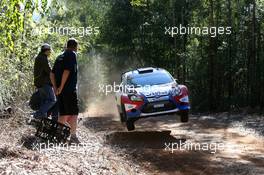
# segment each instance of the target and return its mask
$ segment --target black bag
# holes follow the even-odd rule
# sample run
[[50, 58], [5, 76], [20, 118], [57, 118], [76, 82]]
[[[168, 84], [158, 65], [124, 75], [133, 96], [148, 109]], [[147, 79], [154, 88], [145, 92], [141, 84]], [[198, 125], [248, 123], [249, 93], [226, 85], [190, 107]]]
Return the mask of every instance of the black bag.
[[39, 91], [38, 90], [34, 92], [31, 97], [29, 103], [30, 108], [35, 111], [39, 110], [41, 103], [41, 96]]

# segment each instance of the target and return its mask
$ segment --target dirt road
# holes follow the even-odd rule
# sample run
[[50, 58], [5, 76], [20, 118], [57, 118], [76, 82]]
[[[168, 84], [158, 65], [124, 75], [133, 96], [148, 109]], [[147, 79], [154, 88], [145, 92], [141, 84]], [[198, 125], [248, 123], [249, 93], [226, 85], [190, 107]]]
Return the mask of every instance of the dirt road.
[[[51, 148], [40, 148], [35, 145], [39, 143], [34, 141], [34, 137], [28, 135], [34, 131], [34, 128], [26, 127], [22, 123], [18, 126], [16, 132], [24, 133], [22, 137], [12, 131], [4, 131], [10, 134], [1, 134], [1, 139], [7, 142], [0, 147], [0, 174], [108, 174], [147, 174], [182, 175], [205, 175], [209, 174], [230, 175], [236, 174], [243, 175], [260, 175], [264, 174], [264, 117], [256, 115], [236, 114], [229, 115], [228, 113], [205, 115], [191, 115], [188, 123], [180, 123], [178, 115], [161, 116], [153, 118], [143, 119], [136, 122], [136, 130], [132, 132], [127, 132], [124, 125], [119, 122], [115, 109], [113, 105], [105, 104], [94, 104], [88, 108], [88, 112], [81, 115], [82, 119], [79, 124], [79, 134], [83, 144], [81, 147], [60, 149], [54, 146]], [[1, 119], [1, 123], [9, 121]]]
[[[204, 116], [200, 116], [192, 115], [189, 123], [185, 124], [180, 123], [178, 116], [165, 116], [140, 120], [136, 124], [136, 131], [132, 132], [125, 131], [125, 127], [115, 120], [115, 116], [91, 117], [87, 119], [84, 125], [95, 133], [100, 134], [105, 138], [105, 144], [117, 153], [121, 155], [126, 155], [125, 159], [133, 163], [132, 164], [137, 165], [148, 174], [227, 174], [246, 174], [259, 175], [264, 174], [264, 142], [261, 136], [264, 128], [259, 126], [262, 122], [257, 120], [256, 116], [249, 116], [245, 119], [241, 116], [228, 116], [228, 114], [220, 114], [222, 115]], [[245, 125], [249, 123], [255, 123], [250, 120], [255, 120], [256, 127], [251, 128]], [[246, 119], [248, 122], [241, 122]]]

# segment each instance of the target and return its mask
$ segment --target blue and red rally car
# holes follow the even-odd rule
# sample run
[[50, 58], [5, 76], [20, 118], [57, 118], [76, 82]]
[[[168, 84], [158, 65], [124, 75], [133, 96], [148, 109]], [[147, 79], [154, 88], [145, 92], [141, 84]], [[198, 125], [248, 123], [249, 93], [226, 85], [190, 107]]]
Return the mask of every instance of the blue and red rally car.
[[188, 122], [188, 113], [190, 109], [189, 99], [188, 94], [188, 90], [186, 86], [178, 84], [171, 74], [164, 69], [158, 68], [146, 67], [148, 68], [142, 68], [127, 72], [123, 73], [121, 78], [121, 82], [119, 90], [116, 94], [116, 100], [121, 122], [126, 122], [127, 129], [130, 131], [135, 129], [134, 123], [137, 119], [153, 116], [168, 114], [178, 113], [181, 118], [181, 122]]

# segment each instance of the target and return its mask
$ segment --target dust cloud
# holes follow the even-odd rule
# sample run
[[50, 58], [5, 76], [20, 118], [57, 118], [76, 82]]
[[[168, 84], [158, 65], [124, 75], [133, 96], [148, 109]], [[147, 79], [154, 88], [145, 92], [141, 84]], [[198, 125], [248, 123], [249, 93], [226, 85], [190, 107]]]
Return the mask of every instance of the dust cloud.
[[104, 54], [98, 53], [94, 50], [93, 50], [87, 54], [80, 57], [79, 64], [79, 92], [80, 104], [81, 112], [89, 114], [87, 116], [113, 115], [117, 116], [118, 112], [117, 111], [114, 92], [106, 94], [100, 87], [105, 86], [113, 86], [113, 84], [120, 84], [121, 78], [121, 74], [126, 71], [141, 67], [145, 65], [142, 60], [139, 60], [135, 58], [126, 56], [114, 56], [110, 54]]
[[113, 64], [111, 64], [111, 58], [97, 54], [93, 52], [93, 53], [86, 55], [85, 58], [81, 58], [81, 60], [79, 63], [79, 95], [81, 112], [85, 114], [85, 116], [104, 116], [108, 115], [117, 116], [118, 112], [117, 111], [115, 100], [115, 93], [106, 94], [99, 86], [113, 85], [113, 83], [120, 83], [120, 77], [121, 71]]

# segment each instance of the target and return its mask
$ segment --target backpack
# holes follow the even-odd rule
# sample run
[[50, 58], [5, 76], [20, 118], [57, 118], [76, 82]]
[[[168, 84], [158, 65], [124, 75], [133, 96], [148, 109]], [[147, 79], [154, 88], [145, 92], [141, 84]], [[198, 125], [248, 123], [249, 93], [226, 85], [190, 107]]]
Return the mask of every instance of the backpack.
[[40, 108], [41, 102], [41, 96], [39, 91], [37, 89], [32, 95], [30, 98], [29, 103], [30, 108], [35, 111], [36, 111]]

